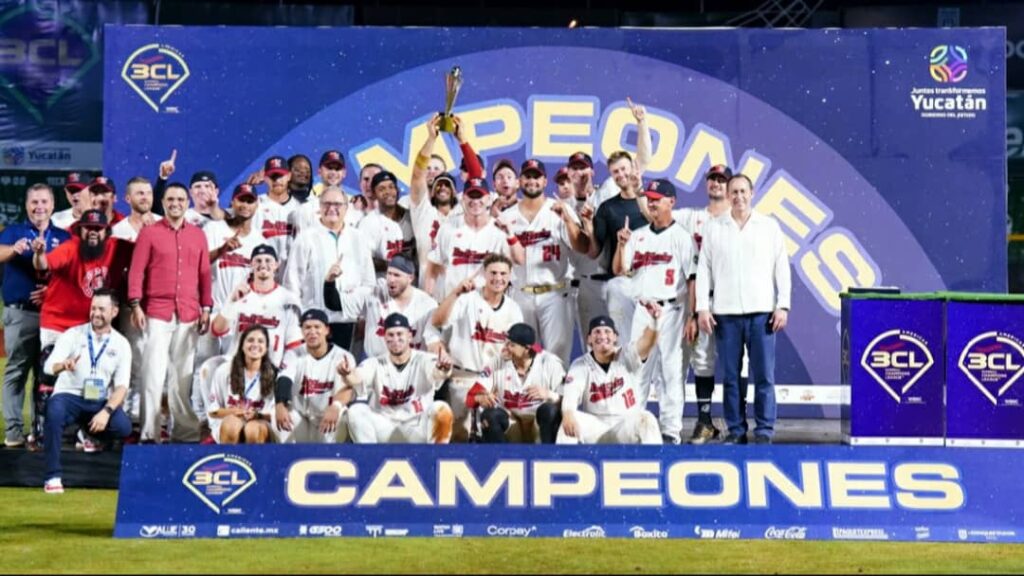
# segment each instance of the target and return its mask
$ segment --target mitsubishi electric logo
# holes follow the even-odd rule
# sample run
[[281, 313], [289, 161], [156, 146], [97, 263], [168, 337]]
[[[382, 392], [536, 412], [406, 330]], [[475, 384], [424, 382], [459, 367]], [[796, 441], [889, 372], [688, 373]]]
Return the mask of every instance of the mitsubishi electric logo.
[[923, 403], [921, 396], [907, 396], [908, 392], [934, 364], [934, 360], [928, 348], [928, 343], [919, 335], [899, 329], [895, 329], [880, 334], [867, 346], [861, 359], [861, 365], [898, 404], [905, 400], [909, 403]]

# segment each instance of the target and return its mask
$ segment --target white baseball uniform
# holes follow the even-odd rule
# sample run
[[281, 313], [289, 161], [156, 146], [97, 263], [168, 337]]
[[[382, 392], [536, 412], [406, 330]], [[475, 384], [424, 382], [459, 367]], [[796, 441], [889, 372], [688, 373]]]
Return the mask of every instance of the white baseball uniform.
[[345, 387], [341, 377], [336, 370], [337, 365], [344, 359], [348, 360], [350, 366], [356, 366], [356, 360], [349, 352], [330, 344], [327, 353], [320, 358], [315, 358], [307, 352], [285, 371], [293, 382], [291, 398], [290, 415], [293, 428], [291, 431], [278, 431], [280, 443], [335, 443], [338, 436], [346, 427], [343, 407], [337, 430], [333, 433], [319, 433], [319, 427], [326, 410], [334, 404], [334, 396]]
[[592, 352], [575, 359], [566, 376], [562, 403], [563, 421], [566, 413], [573, 412], [577, 423], [577, 437], [566, 436], [564, 428], [559, 430], [556, 443], [565, 444], [596, 444], [600, 443], [645, 444], [662, 444], [657, 419], [646, 408], [645, 403], [649, 393], [649, 384], [642, 381], [640, 375], [644, 362], [640, 359], [635, 344], [631, 344], [626, 348], [620, 348], [606, 370], [595, 359]]
[[260, 325], [267, 329], [270, 340], [268, 344], [268, 353], [274, 366], [281, 370], [293, 363], [297, 350], [302, 346], [303, 340], [299, 320], [301, 313], [298, 298], [294, 293], [277, 284], [268, 292], [261, 292], [252, 287], [248, 293], [237, 301], [228, 304], [218, 313], [230, 322], [228, 331], [213, 334], [221, 340], [222, 350], [228, 354], [234, 354], [239, 343], [236, 341], [239, 335], [252, 325]]
[[531, 222], [522, 212], [522, 203], [518, 203], [505, 211], [499, 217], [524, 247], [526, 258], [524, 265], [514, 265], [511, 294], [522, 310], [525, 323], [529, 324], [536, 331], [543, 346], [559, 357], [564, 364], [569, 362], [572, 350], [573, 323], [574, 317], [569, 294], [569, 256], [573, 251], [567, 227], [561, 217], [552, 209], [557, 202], [547, 198]]
[[354, 443], [392, 443], [396, 442], [425, 443], [435, 438], [435, 421], [438, 415], [449, 410], [446, 403], [434, 400], [434, 393], [444, 382], [446, 375], [436, 368], [437, 356], [413, 349], [409, 360], [400, 368], [395, 366], [388, 355], [368, 358], [359, 365], [358, 372], [362, 382], [355, 391], [358, 397], [367, 397], [367, 402], [354, 403], [349, 409], [348, 418], [349, 431]]
[[[238, 248], [223, 254], [215, 261], [211, 263], [211, 276], [213, 304], [213, 312], [218, 312], [228, 303], [234, 290], [248, 282], [251, 271], [251, 254], [253, 249], [265, 242], [263, 235], [253, 226], [247, 235], [238, 237], [242, 245]], [[236, 230], [232, 229], [225, 221], [214, 221], [204, 227], [203, 231], [207, 238], [208, 247], [210, 251], [220, 248], [226, 241], [236, 235]]]
[[208, 425], [212, 425], [207, 408], [207, 404], [212, 388], [213, 375], [220, 366], [231, 359], [231, 355], [225, 355], [219, 354], [209, 358], [200, 364], [193, 379], [192, 402], [192, 406], [195, 413], [207, 421]]
[[473, 228], [468, 225], [454, 226], [443, 224], [437, 233], [437, 244], [429, 257], [429, 261], [445, 268], [442, 296], [449, 294], [465, 280], [474, 274], [481, 268], [483, 261], [489, 254], [494, 253], [510, 256], [511, 252], [508, 242], [508, 236], [489, 220], [482, 228]]
[[505, 436], [511, 441], [516, 442], [535, 443], [539, 441], [539, 431], [535, 418], [537, 410], [545, 401], [531, 399], [527, 390], [532, 387], [550, 391], [554, 396], [547, 401], [559, 403], [566, 372], [561, 360], [554, 354], [543, 350], [535, 356], [532, 365], [524, 377], [520, 376], [513, 362], [509, 360], [504, 361], [492, 374], [490, 382], [490, 391], [498, 399], [498, 405], [506, 410], [510, 415], [510, 426]]
[[373, 211], [363, 218], [358, 227], [365, 244], [371, 248], [374, 259], [386, 261], [401, 253], [403, 249], [403, 231], [401, 225], [377, 211]]
[[263, 237], [263, 241], [275, 248], [280, 266], [278, 273], [278, 281], [282, 279], [284, 270], [288, 260], [294, 237], [293, 231], [289, 222], [290, 214], [300, 206], [299, 202], [295, 199], [290, 197], [288, 201], [283, 204], [274, 201], [267, 195], [260, 195], [258, 199], [258, 207], [252, 222], [253, 229], [258, 231]]
[[[469, 371], [478, 372], [497, 369], [501, 363], [501, 350], [507, 338], [507, 331], [513, 324], [522, 322], [522, 311], [513, 299], [504, 296], [498, 308], [492, 308], [483, 297], [481, 291], [475, 290], [458, 297], [451, 310], [446, 328], [451, 328], [451, 335], [448, 344], [448, 348], [455, 364]], [[456, 440], [468, 438], [470, 427], [470, 413], [466, 405], [466, 394], [479, 377], [459, 374], [457, 370], [450, 383], [449, 402], [454, 416], [453, 435]]]
[[273, 385], [266, 395], [262, 394], [258, 372], [254, 379], [243, 378], [243, 392], [239, 394], [232, 392], [230, 380], [231, 361], [225, 361], [214, 371], [210, 386], [210, 391], [207, 399], [206, 408], [212, 436], [216, 442], [220, 444], [220, 428], [223, 422], [223, 418], [213, 417], [212, 413], [224, 408], [232, 408], [239, 407], [253, 410], [262, 415], [270, 418], [269, 426], [273, 440], [275, 427], [273, 421], [275, 402]]
[[440, 335], [432, 325], [431, 320], [438, 303], [425, 292], [413, 286], [408, 287], [412, 292], [412, 297], [404, 307], [389, 295], [385, 280], [380, 280], [372, 293], [361, 291], [341, 296], [342, 318], [344, 322], [353, 322], [359, 319], [365, 319], [364, 348], [367, 357], [377, 357], [388, 353], [384, 337], [385, 332], [384, 321], [391, 313], [402, 313], [409, 321], [412, 331], [411, 348], [421, 350], [440, 339]]
[[[370, 250], [363, 242], [358, 230], [346, 225], [338, 235], [318, 223], [313, 227], [303, 231], [295, 241], [283, 281], [284, 286], [298, 294], [303, 310], [317, 308], [326, 311], [323, 296], [323, 286], [328, 271], [335, 262], [340, 262], [343, 271], [336, 281], [343, 296], [357, 290], [371, 292], [376, 284], [376, 280]], [[327, 311], [331, 323], [344, 322], [340, 312]]]
[[[662, 308], [658, 323], [658, 336], [656, 346], [645, 364], [642, 377], [656, 386], [659, 404], [659, 420], [663, 434], [678, 440], [682, 429], [682, 415], [684, 404], [684, 377], [683, 334], [687, 296], [687, 280], [695, 271], [693, 240], [683, 228], [673, 223], [664, 229], [656, 230], [653, 224], [636, 229], [623, 249], [622, 258], [627, 270], [632, 272], [633, 292], [646, 299], [658, 301]], [[645, 307], [637, 305], [635, 309], [632, 324], [632, 339], [639, 340], [646, 327], [651, 325], [651, 318]]]
[[[302, 231], [310, 228], [320, 223], [320, 202], [318, 196], [310, 195], [305, 202], [301, 204], [288, 215], [288, 222], [292, 230], [293, 237], [297, 238]], [[357, 227], [365, 214], [359, 210], [354, 208], [350, 203], [344, 219], [346, 226], [350, 226]]]

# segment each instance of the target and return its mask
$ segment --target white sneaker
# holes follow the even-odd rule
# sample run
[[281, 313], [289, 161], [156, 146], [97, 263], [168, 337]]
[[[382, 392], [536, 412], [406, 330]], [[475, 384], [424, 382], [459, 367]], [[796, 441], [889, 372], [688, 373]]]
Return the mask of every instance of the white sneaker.
[[57, 477], [45, 481], [44, 488], [44, 492], [48, 494], [64, 494], [64, 488], [62, 484], [61, 478]]

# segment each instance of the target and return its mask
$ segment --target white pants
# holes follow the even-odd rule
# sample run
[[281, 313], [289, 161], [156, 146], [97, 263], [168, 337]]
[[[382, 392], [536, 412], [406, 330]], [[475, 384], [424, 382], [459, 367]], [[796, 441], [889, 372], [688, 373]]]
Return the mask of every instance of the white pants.
[[[368, 404], [362, 403], [353, 404], [348, 411], [348, 423], [349, 433], [354, 443], [361, 444], [386, 443], [431, 443], [437, 417], [440, 413], [451, 410], [445, 402], [434, 401], [427, 411], [407, 421], [397, 422], [386, 416], [372, 410]], [[440, 439], [441, 443], [450, 442], [451, 434], [450, 432]]]
[[[641, 377], [644, 381], [654, 384], [659, 404], [659, 421], [661, 433], [679, 441], [682, 427], [684, 400], [684, 372], [683, 343], [684, 313], [683, 305], [664, 305], [658, 323], [658, 334], [655, 346], [642, 368]], [[642, 336], [646, 327], [651, 326], [651, 316], [643, 306], [636, 306], [632, 323], [632, 333], [634, 341], [639, 340]]]
[[534, 328], [543, 347], [561, 359], [564, 366], [568, 366], [572, 352], [574, 317], [568, 290], [553, 291], [536, 295], [525, 292], [520, 288], [513, 288], [513, 299], [521, 308], [524, 322]]
[[619, 335], [618, 338], [620, 342], [631, 342], [631, 328], [637, 297], [631, 277], [619, 276], [606, 281], [604, 288], [604, 293], [607, 304], [608, 314], [614, 322]]
[[305, 414], [293, 408], [289, 412], [292, 425], [292, 431], [276, 430], [280, 443], [324, 443], [328, 444], [343, 443], [348, 437], [347, 411], [340, 416], [335, 432], [329, 433], [321, 433], [319, 429], [323, 414]]
[[556, 444], [647, 444], [660, 445], [662, 441], [657, 420], [651, 413], [643, 409], [636, 409], [624, 415], [617, 417], [601, 417], [578, 411], [574, 414], [577, 424], [577, 438], [565, 435], [564, 428], [560, 428], [556, 440]]
[[195, 329], [195, 322], [183, 323], [173, 320], [169, 322], [147, 317], [145, 356], [145, 368], [143, 377], [141, 421], [141, 440], [159, 440], [159, 422], [161, 398], [165, 380], [167, 384], [168, 405], [173, 422], [170, 434], [172, 442], [199, 442], [199, 421], [191, 406], [191, 388], [193, 377], [194, 353], [198, 334]]
[[40, 328], [40, 350], [50, 345], [55, 344], [56, 341], [63, 332], [45, 328]]

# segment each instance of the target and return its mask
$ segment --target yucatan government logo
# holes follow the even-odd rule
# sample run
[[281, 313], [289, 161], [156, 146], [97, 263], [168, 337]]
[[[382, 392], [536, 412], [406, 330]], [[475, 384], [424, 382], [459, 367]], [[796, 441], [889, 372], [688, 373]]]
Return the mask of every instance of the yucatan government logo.
[[256, 475], [249, 462], [238, 456], [223, 454], [216, 454], [201, 459], [187, 470], [182, 481], [185, 486], [217, 514], [223, 513], [227, 506], [256, 482]]
[[[190, 71], [185, 59], [179, 51], [168, 45], [155, 43], [141, 47], [130, 55], [123, 66], [121, 76], [136, 93], [156, 112], [160, 112], [161, 108], [189, 77]], [[177, 111], [166, 106], [163, 111]]]
[[978, 335], [968, 342], [962, 350], [958, 360], [958, 367], [988, 400], [994, 405], [999, 405], [1001, 398], [1008, 404], [1014, 403], [1017, 399], [1007, 399], [1003, 398], [1011, 388], [1024, 374], [1024, 344], [1018, 338], [1002, 332], [990, 331]]
[[933, 48], [930, 54], [930, 73], [933, 79], [940, 83], [958, 83], [966, 78], [968, 70], [968, 53], [963, 47], [955, 45], [940, 45]]
[[881, 333], [869, 343], [861, 359], [861, 365], [884, 390], [898, 403], [918, 403], [922, 401], [921, 396], [907, 396], [908, 392], [928, 371], [935, 364], [927, 342], [920, 336], [904, 330], [896, 329]]

